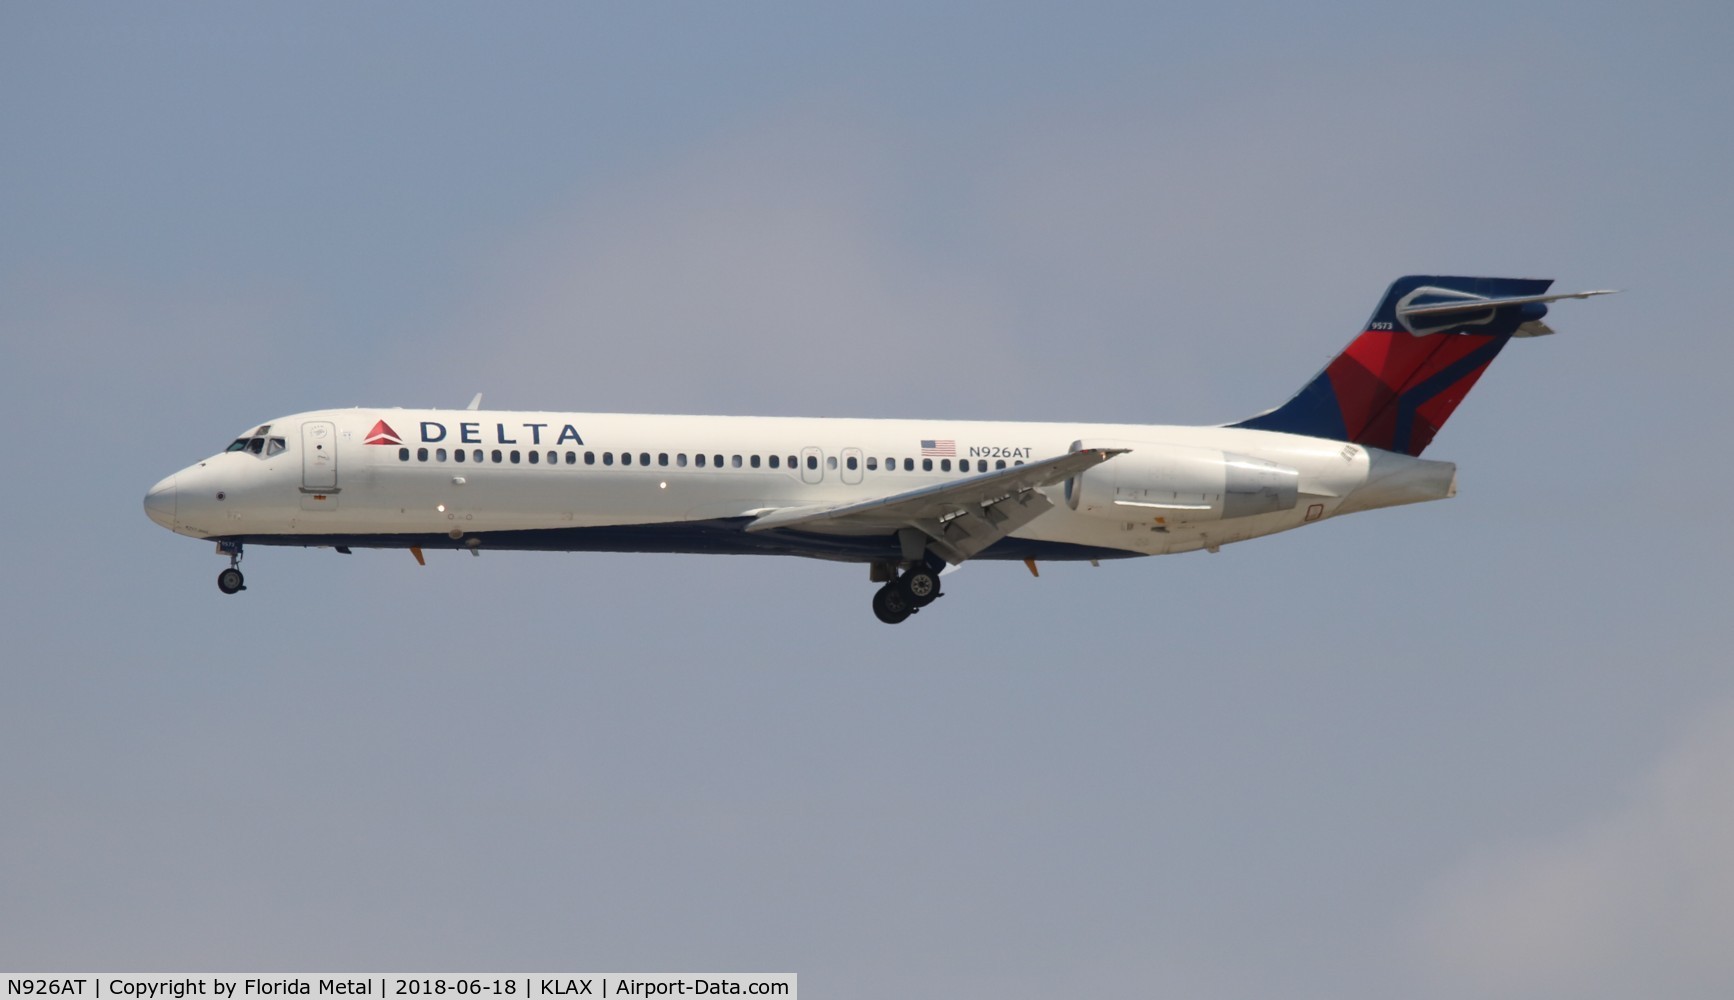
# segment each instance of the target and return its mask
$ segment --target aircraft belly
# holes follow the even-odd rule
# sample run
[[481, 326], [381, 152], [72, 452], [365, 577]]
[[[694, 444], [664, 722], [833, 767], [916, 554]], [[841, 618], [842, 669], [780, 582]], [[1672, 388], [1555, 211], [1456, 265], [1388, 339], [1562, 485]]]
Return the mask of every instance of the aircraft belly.
[[[750, 533], [743, 530], [748, 518], [722, 520], [688, 521], [465, 532], [455, 539], [447, 532], [382, 532], [352, 531], [328, 534], [246, 532], [218, 536], [252, 545], [345, 547], [352, 548], [421, 548], [426, 550], [531, 551], [784, 555], [852, 562], [871, 562], [901, 558], [896, 537], [851, 537], [776, 531]], [[1063, 541], [1006, 537], [975, 557], [986, 560], [1019, 560], [1029, 558], [1050, 561], [1124, 558], [1141, 554], [1133, 551]]]

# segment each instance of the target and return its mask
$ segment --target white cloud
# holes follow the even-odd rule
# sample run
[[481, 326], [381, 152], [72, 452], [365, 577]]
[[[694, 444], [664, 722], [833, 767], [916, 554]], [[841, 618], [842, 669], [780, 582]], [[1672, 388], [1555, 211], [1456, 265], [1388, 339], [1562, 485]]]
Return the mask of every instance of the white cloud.
[[1443, 994], [1470, 993], [1482, 996], [1728, 996], [1734, 985], [1734, 705], [1719, 706], [1677, 744], [1617, 811], [1550, 839], [1510, 846], [1467, 862], [1436, 886], [1423, 926], [1421, 948], [1438, 969]]
[[874, 132], [800, 117], [693, 152], [649, 175], [588, 190], [526, 234], [508, 240], [482, 269], [479, 293], [452, 323], [442, 349], [428, 352], [427, 364], [462, 370], [497, 405], [677, 412], [702, 407], [728, 412], [886, 413], [886, 397], [930, 415], [956, 410], [936, 392], [967, 370], [971, 384], [1020, 378], [1018, 352], [993, 350], [995, 331], [1005, 325], [992, 295], [963, 268], [897, 243], [896, 153]]

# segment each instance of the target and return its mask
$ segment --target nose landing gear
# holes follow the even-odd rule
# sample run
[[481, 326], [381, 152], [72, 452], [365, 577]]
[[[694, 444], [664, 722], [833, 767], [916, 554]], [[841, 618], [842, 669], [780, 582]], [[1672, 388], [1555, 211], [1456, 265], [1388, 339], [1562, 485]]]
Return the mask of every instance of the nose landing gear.
[[219, 574], [217, 582], [220, 591], [225, 594], [234, 594], [246, 589], [244, 582], [244, 577], [239, 568], [242, 557], [242, 548], [240, 542], [218, 542], [218, 552], [230, 555], [230, 567]]

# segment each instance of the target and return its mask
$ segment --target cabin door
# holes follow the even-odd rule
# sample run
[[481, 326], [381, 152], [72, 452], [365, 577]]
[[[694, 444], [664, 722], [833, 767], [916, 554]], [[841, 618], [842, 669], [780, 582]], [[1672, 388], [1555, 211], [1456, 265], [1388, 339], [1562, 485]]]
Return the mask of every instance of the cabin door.
[[303, 480], [301, 488], [301, 508], [309, 510], [336, 509], [338, 488], [337, 469], [337, 440], [334, 424], [328, 421], [309, 421], [302, 424], [302, 449]]

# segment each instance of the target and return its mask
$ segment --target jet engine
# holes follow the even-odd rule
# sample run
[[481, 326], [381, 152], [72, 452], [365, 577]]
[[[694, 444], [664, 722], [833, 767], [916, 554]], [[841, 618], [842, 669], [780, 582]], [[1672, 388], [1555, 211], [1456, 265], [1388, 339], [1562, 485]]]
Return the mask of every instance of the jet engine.
[[1207, 448], [1135, 441], [1082, 440], [1074, 443], [1071, 450], [1102, 448], [1131, 449], [1065, 482], [1065, 499], [1071, 510], [1097, 517], [1127, 521], [1160, 518], [1165, 523], [1229, 519], [1292, 510], [1298, 503], [1299, 471], [1258, 458]]

